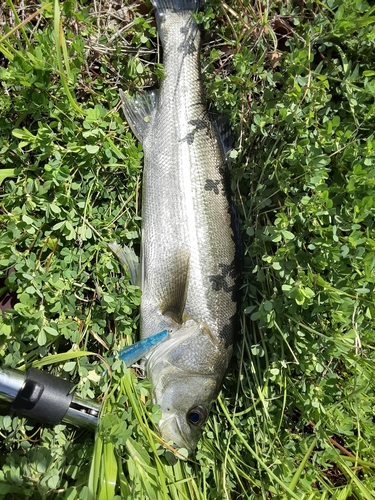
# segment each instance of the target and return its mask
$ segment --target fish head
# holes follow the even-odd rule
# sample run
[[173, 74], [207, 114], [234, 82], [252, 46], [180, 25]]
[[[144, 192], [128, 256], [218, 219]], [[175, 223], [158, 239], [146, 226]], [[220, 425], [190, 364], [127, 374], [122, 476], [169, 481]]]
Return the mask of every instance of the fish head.
[[160, 405], [162, 415], [159, 425], [160, 434], [163, 440], [172, 444], [173, 448], [186, 448], [190, 456], [195, 449], [200, 438], [205, 423], [209, 415], [210, 405], [216, 394], [217, 390], [217, 383], [213, 377], [195, 376], [192, 375], [188, 376], [181, 375], [178, 377], [168, 377], [164, 386], [163, 392], [158, 394], [159, 399], [154, 402]]
[[168, 340], [157, 346], [148, 358], [146, 366], [147, 373], [152, 385], [152, 398], [154, 403], [160, 406], [162, 416], [159, 423], [159, 429], [162, 439], [166, 442], [172, 442], [172, 446], [176, 448], [186, 448], [191, 455], [196, 447], [202, 432], [203, 427], [208, 418], [211, 403], [215, 400], [220, 389], [220, 385], [228, 364], [231, 354], [227, 348], [215, 339], [207, 325], [203, 325], [191, 320], [175, 331], [171, 332]]

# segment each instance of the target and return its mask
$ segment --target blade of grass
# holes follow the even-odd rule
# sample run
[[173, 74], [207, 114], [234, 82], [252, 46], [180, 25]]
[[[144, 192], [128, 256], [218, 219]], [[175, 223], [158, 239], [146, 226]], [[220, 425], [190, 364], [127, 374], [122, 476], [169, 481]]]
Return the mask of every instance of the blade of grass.
[[[373, 492], [370, 491], [357, 476], [344, 462], [339, 459], [337, 463], [337, 466], [350, 478], [353, 485], [356, 489], [360, 492], [361, 498], [368, 500], [372, 500], [374, 499]], [[339, 458], [341, 458], [340, 455]]]
[[64, 88], [67, 97], [69, 101], [75, 110], [81, 115], [85, 115], [84, 110], [79, 106], [71, 92], [68, 83], [65, 73], [62, 60], [61, 48], [63, 47], [63, 53], [66, 49], [66, 45], [64, 36], [62, 28], [62, 24], [60, 14], [60, 5], [59, 0], [55, 0], [54, 7], [54, 33], [57, 61], [61, 82]]
[[348, 461], [359, 465], [365, 467], [367, 467], [375, 469], [375, 463], [363, 460], [358, 459], [354, 457], [352, 457], [345, 455], [340, 455], [340, 458], [344, 460], [344, 461]]
[[179, 460], [173, 467], [173, 481], [169, 484], [169, 488], [171, 493], [171, 497], [176, 500], [183, 499], [189, 500], [190, 499], [200, 499], [201, 497], [200, 493], [197, 489], [194, 479], [188, 475], [186, 469], [186, 462]]
[[89, 351], [72, 351], [74, 352], [69, 351], [69, 352], [50, 355], [38, 361], [33, 362], [32, 365], [35, 368], [40, 368], [44, 366], [56, 363], [61, 363], [70, 360], [86, 356], [95, 356], [101, 359], [105, 363], [106, 363], [105, 359], [97, 353]]
[[102, 464], [101, 460], [103, 449], [103, 441], [99, 432], [97, 432], [95, 442], [93, 455], [92, 457], [90, 469], [88, 481], [88, 500], [96, 500], [99, 481], [100, 475], [101, 464]]
[[290, 483], [289, 488], [293, 491], [296, 487], [296, 486], [305, 467], [313, 451], [317, 441], [317, 437], [316, 439], [315, 437], [303, 458], [297, 470]]
[[15, 8], [12, 0], [6, 0], [6, 4], [10, 7], [17, 23], [17, 25], [22, 34], [27, 46], [29, 50], [32, 50], [32, 45], [24, 29], [24, 25], [22, 24], [20, 20], [16, 9]]
[[154, 439], [155, 433], [152, 432], [147, 423], [144, 408], [141, 407], [138, 400], [135, 396], [135, 390], [131, 372], [127, 369], [125, 376], [121, 379], [122, 391], [128, 396], [130, 404], [142, 429], [146, 436], [155, 458], [155, 462], [160, 482], [159, 484], [163, 497], [167, 499], [168, 497], [165, 472], [162, 465], [156, 449]]
[[103, 452], [101, 458], [101, 471], [100, 478], [101, 482], [99, 494], [96, 500], [112, 500], [114, 496], [115, 492], [116, 483], [117, 475], [117, 462], [115, 454], [114, 444], [109, 441], [104, 443], [103, 448]]
[[137, 471], [137, 476], [140, 481], [142, 486], [142, 490], [146, 493], [149, 498], [155, 497], [155, 492], [158, 491], [158, 479], [153, 466], [146, 451], [133, 439], [129, 438], [126, 442], [126, 447], [133, 462]]
[[277, 482], [285, 492], [289, 494], [291, 498], [298, 500], [301, 498], [297, 495], [286, 485], [278, 478], [261, 458], [250, 446], [235, 424], [227, 410], [220, 396], [219, 395], [218, 401], [223, 412], [228, 421], [236, 433], [236, 434], [240, 440], [253, 457], [261, 466], [273, 480]]
[[[13, 61], [14, 57], [11, 51], [14, 50], [12, 46], [4, 39], [6, 37], [2, 37], [4, 38], [0, 39], [0, 50], [3, 54], [9, 61]], [[5, 47], [7, 46], [8, 48]]]
[[60, 20], [60, 43], [62, 51], [67, 79], [68, 83], [70, 81], [71, 77], [70, 67], [67, 46], [64, 34], [62, 28], [62, 24]]
[[122, 459], [118, 456], [117, 455], [118, 465], [118, 470], [119, 482], [120, 492], [121, 498], [129, 498], [127, 497], [131, 495], [131, 490], [127, 479], [124, 473]]
[[[34, 13], [27, 17], [24, 21], [20, 22], [8, 32], [0, 38], [0, 50], [2, 50], [1, 44], [5, 41], [21, 28], [31, 21], [33, 19], [36, 17], [47, 8], [53, 4], [51, 3], [47, 4], [46, 4], [34, 12]], [[13, 60], [13, 56], [11, 56], [12, 58]]]

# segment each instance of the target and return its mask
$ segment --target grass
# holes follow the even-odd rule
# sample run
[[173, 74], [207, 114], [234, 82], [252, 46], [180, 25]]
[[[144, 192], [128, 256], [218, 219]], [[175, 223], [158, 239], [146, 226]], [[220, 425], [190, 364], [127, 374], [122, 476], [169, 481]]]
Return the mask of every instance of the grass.
[[4, 403], [0, 412], [0, 499], [200, 499], [371, 499], [375, 488], [374, 353], [375, 209], [375, 9], [364, 1], [280, 2], [208, 1], [206, 10], [196, 16], [203, 29], [202, 67], [205, 91], [212, 113], [227, 115], [236, 142], [232, 152], [231, 186], [241, 220], [244, 263], [240, 325], [234, 358], [194, 459], [173, 461], [173, 452], [161, 444], [155, 428], [160, 413], [149, 401], [149, 384], [109, 355], [137, 339], [140, 294], [106, 244], [113, 240], [139, 248], [141, 183], [143, 155], [120, 111], [118, 88], [134, 91], [153, 86], [162, 75], [161, 57], [152, 10], [148, 3], [65, 1], [20, 2], [9, 0], [0, 3], [0, 264], [5, 280], [0, 289], [15, 305], [0, 318], [0, 355], [5, 365], [25, 369], [33, 365], [74, 381], [81, 396], [103, 401], [103, 414], [97, 434], [63, 425], [47, 428], [9, 413]]

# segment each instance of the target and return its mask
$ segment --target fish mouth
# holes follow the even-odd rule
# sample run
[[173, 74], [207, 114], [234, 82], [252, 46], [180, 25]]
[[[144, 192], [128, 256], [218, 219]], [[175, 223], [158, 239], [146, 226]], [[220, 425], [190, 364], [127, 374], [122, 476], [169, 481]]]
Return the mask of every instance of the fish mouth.
[[163, 418], [159, 422], [159, 429], [163, 440], [167, 443], [172, 441], [172, 447], [177, 449], [180, 448], [184, 448], [188, 450], [189, 456], [193, 450], [187, 442], [182, 429], [176, 416], [173, 414]]

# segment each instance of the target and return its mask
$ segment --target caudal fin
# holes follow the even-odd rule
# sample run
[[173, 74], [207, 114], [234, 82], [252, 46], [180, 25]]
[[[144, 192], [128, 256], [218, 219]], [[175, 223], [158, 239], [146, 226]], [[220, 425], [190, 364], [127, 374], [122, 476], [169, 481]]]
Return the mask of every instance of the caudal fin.
[[152, 0], [152, 3], [159, 14], [168, 11], [176, 12], [185, 11], [194, 11], [199, 10], [203, 3], [203, 0]]

